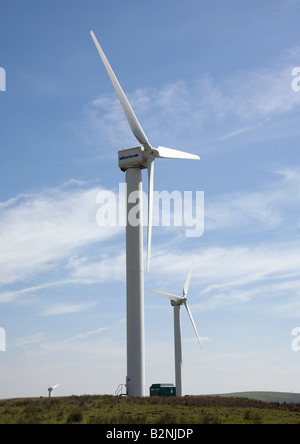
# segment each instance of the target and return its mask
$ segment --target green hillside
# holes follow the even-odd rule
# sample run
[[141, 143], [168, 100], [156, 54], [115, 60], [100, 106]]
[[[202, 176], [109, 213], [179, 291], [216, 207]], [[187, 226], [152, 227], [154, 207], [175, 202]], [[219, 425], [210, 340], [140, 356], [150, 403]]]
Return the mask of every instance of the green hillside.
[[256, 400], [268, 403], [277, 403], [275, 402], [284, 403], [289, 403], [300, 404], [300, 394], [294, 393], [272, 392], [243, 392], [239, 393], [233, 393], [218, 395], [218, 396], [222, 397], [241, 398], [245, 398], [253, 400]]

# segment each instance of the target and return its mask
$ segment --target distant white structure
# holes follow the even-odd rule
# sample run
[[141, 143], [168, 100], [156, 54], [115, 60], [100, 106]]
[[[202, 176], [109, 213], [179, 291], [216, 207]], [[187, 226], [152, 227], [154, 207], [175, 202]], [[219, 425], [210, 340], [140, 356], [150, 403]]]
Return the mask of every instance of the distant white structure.
[[200, 338], [194, 321], [190, 310], [187, 303], [187, 296], [191, 278], [193, 269], [193, 263], [188, 275], [186, 282], [183, 289], [183, 296], [178, 296], [158, 291], [152, 291], [171, 300], [171, 304], [174, 308], [174, 338], [175, 360], [175, 368], [176, 390], [176, 395], [180, 397], [182, 396], [182, 355], [181, 332], [181, 322], [180, 309], [183, 304], [187, 311], [201, 348], [202, 348]]
[[294, 92], [300, 92], [300, 67], [295, 67], [292, 71], [292, 76], [296, 77], [295, 78], [292, 82], [292, 88]]
[[56, 388], [60, 386], [60, 384], [54, 386], [52, 387], [48, 382], [49, 388], [48, 387], [49, 398], [53, 397], [52, 396], [52, 393]]
[[0, 90], [1, 92], [5, 92], [6, 90], [6, 72], [4, 68], [0, 67]]

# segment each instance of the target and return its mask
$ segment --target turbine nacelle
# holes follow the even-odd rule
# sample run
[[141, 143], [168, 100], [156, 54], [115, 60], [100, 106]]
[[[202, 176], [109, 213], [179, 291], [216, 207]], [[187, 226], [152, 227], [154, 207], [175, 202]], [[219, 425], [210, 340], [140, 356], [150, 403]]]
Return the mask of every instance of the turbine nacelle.
[[194, 159], [199, 157], [197, 156], [191, 155], [182, 151], [175, 150], [168, 148], [160, 147], [156, 148], [146, 149], [142, 146], [138, 146], [136, 147], [124, 149], [119, 151], [119, 166], [122, 171], [125, 171], [129, 168], [136, 168], [145, 169], [149, 168], [149, 162], [153, 162], [156, 158], [181, 159]]
[[147, 158], [146, 153], [143, 147], [139, 146], [137, 147], [120, 150], [118, 154], [119, 162], [119, 166], [121, 170], [125, 172], [127, 169], [131, 168], [135, 168], [146, 169], [147, 167]]
[[177, 301], [171, 300], [171, 304], [174, 308], [174, 306], [179, 306], [183, 305], [187, 302], [187, 298], [182, 298], [182, 300], [181, 301]]

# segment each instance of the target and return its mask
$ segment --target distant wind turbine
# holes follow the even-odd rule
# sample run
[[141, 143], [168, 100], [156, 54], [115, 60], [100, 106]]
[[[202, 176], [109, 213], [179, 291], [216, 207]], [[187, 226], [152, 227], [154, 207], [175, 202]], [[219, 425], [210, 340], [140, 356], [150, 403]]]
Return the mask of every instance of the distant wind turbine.
[[189, 307], [187, 303], [187, 296], [188, 292], [194, 264], [192, 264], [186, 281], [183, 290], [183, 296], [179, 296], [159, 291], [152, 291], [155, 293], [163, 296], [171, 300], [171, 304], [174, 309], [174, 339], [175, 361], [175, 370], [176, 388], [176, 392], [177, 396], [182, 397], [182, 354], [181, 331], [181, 320], [180, 309], [183, 304], [187, 311], [201, 348], [202, 348], [201, 341], [194, 321]]
[[[91, 35], [118, 97], [133, 134], [141, 146], [119, 151], [119, 166], [126, 174], [127, 194], [126, 261], [127, 275], [126, 279], [127, 285], [127, 376], [126, 381], [128, 396], [145, 396], [145, 361], [144, 338], [144, 275], [143, 252], [143, 227], [142, 178], [141, 169], [148, 169], [148, 232], [147, 255], [147, 268], [149, 272], [151, 247], [153, 210], [154, 176], [154, 161], [158, 158], [181, 159], [189, 159], [200, 160], [199, 156], [163, 147], [153, 148], [150, 143], [135, 114], [94, 33], [91, 30]], [[131, 209], [139, 218], [139, 223], [131, 224], [130, 219]]]
[[60, 386], [60, 384], [53, 386], [52, 386], [47, 382], [49, 387], [48, 388], [49, 398], [53, 397], [52, 396], [53, 391]]

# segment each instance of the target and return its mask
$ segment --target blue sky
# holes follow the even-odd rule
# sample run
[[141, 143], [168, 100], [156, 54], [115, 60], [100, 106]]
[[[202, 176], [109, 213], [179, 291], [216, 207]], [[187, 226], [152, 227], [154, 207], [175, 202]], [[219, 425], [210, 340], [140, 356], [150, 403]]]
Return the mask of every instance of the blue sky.
[[155, 190], [205, 191], [205, 232], [201, 238], [186, 238], [184, 229], [154, 227], [151, 272], [145, 277], [145, 301], [147, 384], [174, 381], [173, 335], [172, 310], [168, 303], [150, 292], [152, 288], [178, 293], [184, 284], [191, 262], [196, 261], [188, 300], [204, 345], [201, 352], [186, 313], [182, 313], [184, 372], [184, 392], [191, 394], [257, 390], [300, 391], [299, 377], [300, 355], [291, 350], [292, 330], [300, 325], [300, 273], [299, 269], [300, 225], [299, 207], [300, 187], [299, 140], [300, 93], [292, 90], [292, 69], [300, 65], [299, 0], [268, 0], [262, 1], [220, 0], [107, 1], [51, 0], [2, 0], [0, 19], [0, 66], [6, 70], [6, 92], [0, 92], [0, 326], [6, 329], [8, 351], [0, 353], [0, 398], [47, 395], [46, 379], [60, 385], [57, 395], [113, 393], [126, 376], [125, 271], [125, 236], [123, 228], [100, 229], [96, 222], [98, 193], [102, 190], [117, 191], [125, 176], [117, 167], [117, 150], [137, 145], [88, 32], [94, 30], [151, 143], [200, 154], [202, 162], [156, 161]]

